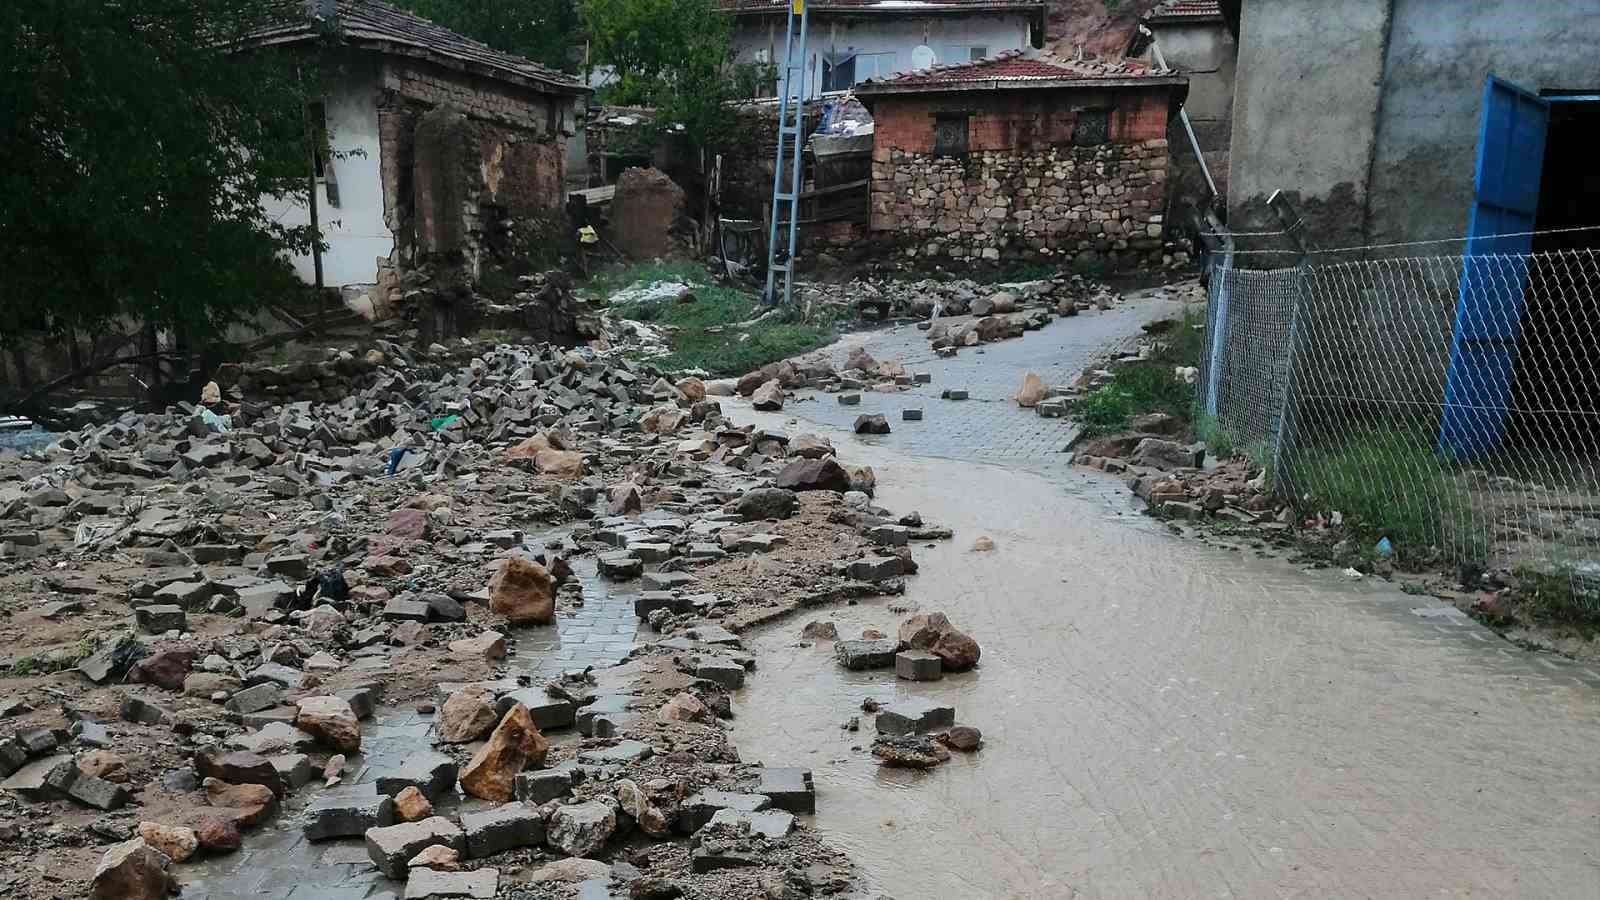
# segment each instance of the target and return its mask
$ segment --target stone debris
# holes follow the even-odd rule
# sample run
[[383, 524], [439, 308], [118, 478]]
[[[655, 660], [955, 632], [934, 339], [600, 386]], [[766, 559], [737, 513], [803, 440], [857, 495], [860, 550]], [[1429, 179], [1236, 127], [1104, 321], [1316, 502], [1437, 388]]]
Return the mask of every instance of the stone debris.
[[[193, 798], [204, 814], [171, 820], [164, 811], [125, 811], [105, 835], [141, 835], [141, 847], [175, 865], [205, 853], [232, 852], [282, 807], [308, 842], [362, 837], [372, 863], [389, 878], [409, 877], [404, 896], [491, 896], [499, 886], [493, 856], [535, 848], [582, 858], [621, 841], [690, 839], [689, 852], [645, 878], [619, 857], [618, 880], [639, 897], [683, 895], [689, 871], [841, 862], [794, 818], [816, 810], [809, 771], [740, 763], [724, 731], [744, 682], [759, 675], [738, 637], [758, 609], [749, 590], [719, 566], [770, 562], [762, 594], [802, 584], [825, 602], [903, 591], [911, 541], [941, 536], [872, 506], [873, 471], [841, 463], [827, 438], [729, 424], [714, 399], [732, 388], [784, 403], [786, 392], [806, 384], [845, 385], [831, 363], [785, 362], [745, 386], [673, 378], [606, 353], [527, 346], [439, 345], [421, 351], [378, 340], [371, 355], [343, 350], [285, 366], [237, 365], [218, 373], [213, 411], [231, 417], [224, 431], [188, 403], [84, 428], [31, 458], [0, 460], [39, 482], [16, 504], [0, 480], [0, 544], [58, 554], [70, 546], [86, 569], [48, 571], [52, 622], [117, 621], [83, 652], [59, 658], [82, 691], [101, 691], [120, 718], [108, 728], [77, 711], [33, 727], [59, 704], [32, 690], [0, 697], [0, 719], [24, 718], [30, 727], [0, 736], [0, 784], [19, 801], [62, 801], [102, 811], [144, 802], [146, 783]], [[632, 655], [680, 680], [658, 695], [605, 683], [581, 671], [533, 684], [506, 660], [526, 655], [524, 626], [554, 623], [584, 604], [576, 559], [642, 587], [634, 610], [660, 634]], [[387, 702], [432, 717], [436, 745], [395, 757]], [[903, 389], [917, 381], [898, 360], [857, 360], [851, 392]], [[897, 640], [840, 641], [844, 665], [895, 666]], [[816, 562], [811, 530], [822, 521], [840, 544]], [[597, 862], [551, 872], [592, 882], [611, 873]], [[543, 731], [574, 727], [585, 740], [552, 749]], [[453, 812], [458, 775], [462, 791], [475, 799]], [[376, 770], [346, 768], [353, 753]]]
[[535, 725], [526, 706], [516, 704], [506, 712], [484, 746], [461, 771], [460, 782], [463, 792], [484, 799], [503, 803], [514, 798], [514, 777], [526, 767], [542, 765], [550, 745]]
[[108, 849], [102, 856], [92, 876], [89, 896], [94, 900], [165, 900], [171, 890], [172, 881], [167, 871], [171, 859], [159, 850], [151, 846], [141, 837], [118, 844]]
[[871, 753], [886, 767], [923, 769], [932, 768], [948, 760], [949, 753], [942, 744], [927, 735], [911, 734], [902, 736], [885, 736], [875, 739]]
[[911, 699], [899, 701], [881, 711], [876, 718], [876, 729], [880, 734], [896, 736], [931, 732], [954, 724], [954, 707], [927, 700]]

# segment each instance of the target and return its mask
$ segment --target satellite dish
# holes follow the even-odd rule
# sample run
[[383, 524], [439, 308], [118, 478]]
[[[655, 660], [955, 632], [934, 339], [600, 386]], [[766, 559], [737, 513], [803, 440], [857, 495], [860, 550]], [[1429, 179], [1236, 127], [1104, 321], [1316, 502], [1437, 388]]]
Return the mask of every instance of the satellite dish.
[[926, 45], [918, 45], [911, 53], [912, 70], [923, 70], [931, 67], [936, 64], [937, 60], [933, 49]]

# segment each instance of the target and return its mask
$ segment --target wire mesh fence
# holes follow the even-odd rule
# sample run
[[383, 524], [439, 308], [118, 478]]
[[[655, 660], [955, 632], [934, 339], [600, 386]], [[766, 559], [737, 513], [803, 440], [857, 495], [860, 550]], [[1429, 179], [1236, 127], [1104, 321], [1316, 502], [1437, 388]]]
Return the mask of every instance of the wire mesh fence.
[[1209, 426], [1268, 470], [1269, 482], [1304, 516], [1320, 515], [1412, 559], [1563, 575], [1592, 589], [1600, 588], [1600, 255], [1589, 249], [1542, 253], [1393, 257], [1259, 269], [1241, 268], [1228, 258], [1211, 275], [1199, 396]]

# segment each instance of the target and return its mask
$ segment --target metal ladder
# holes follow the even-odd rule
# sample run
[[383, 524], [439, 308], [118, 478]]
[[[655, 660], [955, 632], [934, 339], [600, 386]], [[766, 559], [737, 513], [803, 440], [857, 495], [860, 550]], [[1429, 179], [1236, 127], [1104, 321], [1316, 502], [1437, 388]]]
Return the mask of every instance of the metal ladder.
[[[772, 210], [769, 228], [767, 278], [763, 301], [769, 305], [779, 302], [777, 278], [782, 275], [781, 301], [787, 306], [793, 302], [793, 262], [797, 244], [805, 99], [807, 94], [807, 0], [791, 0], [788, 12], [783, 65], [780, 87], [777, 152], [775, 162]], [[780, 223], [785, 233], [785, 239], [780, 250]], [[784, 165], [787, 159], [790, 163], [786, 174]]]

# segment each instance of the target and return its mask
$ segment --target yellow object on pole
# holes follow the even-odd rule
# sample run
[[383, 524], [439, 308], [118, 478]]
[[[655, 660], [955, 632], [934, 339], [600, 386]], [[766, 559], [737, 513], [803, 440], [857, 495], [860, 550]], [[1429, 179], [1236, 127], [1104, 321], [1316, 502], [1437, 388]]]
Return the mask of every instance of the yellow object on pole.
[[805, 10], [805, 0], [792, 0], [792, 11], [794, 15], [802, 15]]

